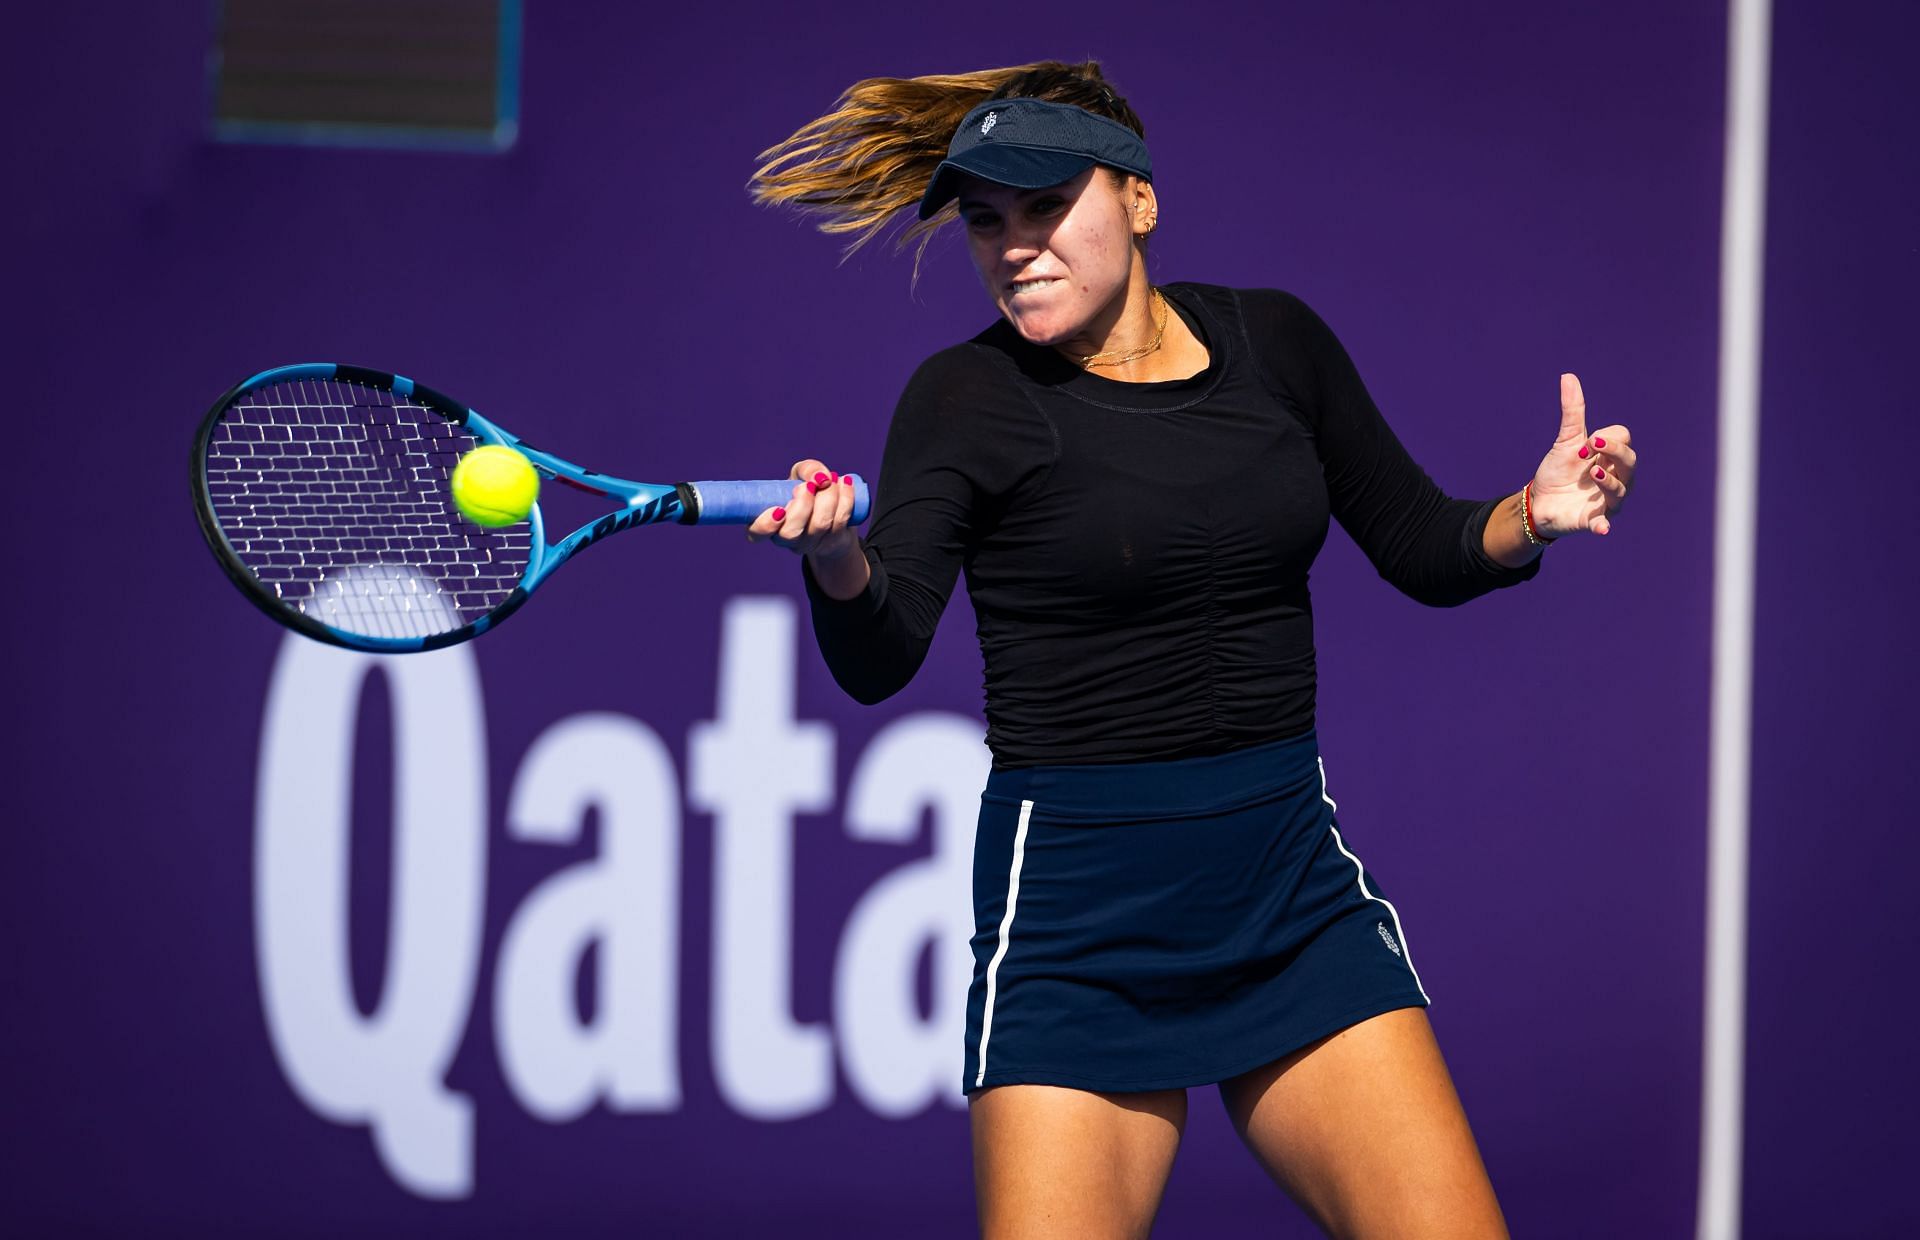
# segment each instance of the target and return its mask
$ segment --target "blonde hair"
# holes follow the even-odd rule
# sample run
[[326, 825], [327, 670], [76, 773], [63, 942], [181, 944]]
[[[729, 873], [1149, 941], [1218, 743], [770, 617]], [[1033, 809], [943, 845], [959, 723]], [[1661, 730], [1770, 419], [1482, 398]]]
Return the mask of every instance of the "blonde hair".
[[[830, 235], [852, 235], [845, 254], [850, 255], [884, 232], [899, 210], [917, 205], [933, 173], [945, 156], [953, 133], [970, 110], [989, 99], [1024, 97], [1067, 103], [1121, 123], [1145, 137], [1139, 117], [1105, 79], [1097, 61], [1072, 64], [1054, 60], [961, 74], [860, 80], [841, 94], [834, 108], [759, 155], [762, 164], [748, 184], [757, 203], [795, 206], [820, 217], [819, 230]], [[929, 219], [911, 223], [895, 237], [896, 250], [915, 248], [914, 275], [935, 232], [958, 216], [951, 202]]]

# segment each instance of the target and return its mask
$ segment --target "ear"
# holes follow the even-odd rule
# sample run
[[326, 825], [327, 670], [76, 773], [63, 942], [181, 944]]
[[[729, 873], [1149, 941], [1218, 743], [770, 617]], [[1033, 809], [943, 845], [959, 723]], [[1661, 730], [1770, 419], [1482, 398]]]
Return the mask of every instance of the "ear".
[[1157, 225], [1159, 210], [1157, 199], [1152, 184], [1136, 176], [1130, 176], [1129, 181], [1132, 190], [1129, 211], [1129, 223], [1134, 236], [1140, 238], [1148, 237]]

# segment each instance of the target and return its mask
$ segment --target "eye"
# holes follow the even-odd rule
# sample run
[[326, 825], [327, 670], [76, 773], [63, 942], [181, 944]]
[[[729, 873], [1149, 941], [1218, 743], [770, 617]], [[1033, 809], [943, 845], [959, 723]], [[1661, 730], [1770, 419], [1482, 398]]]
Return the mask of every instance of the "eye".
[[963, 216], [965, 224], [970, 231], [986, 231], [998, 223], [998, 217], [991, 212], [981, 211]]
[[1065, 206], [1065, 200], [1056, 196], [1046, 196], [1034, 200], [1030, 208], [1033, 214], [1042, 216], [1056, 213]]

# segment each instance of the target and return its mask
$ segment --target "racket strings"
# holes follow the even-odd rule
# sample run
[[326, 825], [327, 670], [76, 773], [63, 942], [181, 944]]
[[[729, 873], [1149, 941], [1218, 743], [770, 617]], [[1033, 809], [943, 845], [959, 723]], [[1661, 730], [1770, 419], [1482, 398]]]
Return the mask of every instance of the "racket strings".
[[455, 462], [477, 442], [471, 434], [434, 411], [387, 391], [340, 380], [304, 380], [269, 385], [249, 392], [229, 407], [210, 438], [206, 455], [208, 492], [214, 515], [239, 561], [280, 603], [336, 630], [377, 637], [427, 637], [469, 625], [505, 602], [519, 583], [531, 557], [531, 532], [526, 524], [493, 531], [465, 521], [452, 506], [446, 480]]

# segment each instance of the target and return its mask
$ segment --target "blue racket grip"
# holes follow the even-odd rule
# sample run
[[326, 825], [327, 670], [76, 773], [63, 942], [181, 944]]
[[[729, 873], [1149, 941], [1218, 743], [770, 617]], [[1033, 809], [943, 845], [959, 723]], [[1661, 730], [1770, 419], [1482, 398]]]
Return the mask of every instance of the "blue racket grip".
[[[698, 495], [699, 505], [694, 524], [749, 524], [767, 509], [788, 504], [797, 481], [792, 479], [776, 480], [728, 481], [701, 481], [685, 484]], [[866, 480], [848, 473], [854, 493], [854, 506], [850, 521], [855, 524], [864, 522], [870, 511], [870, 493]]]

